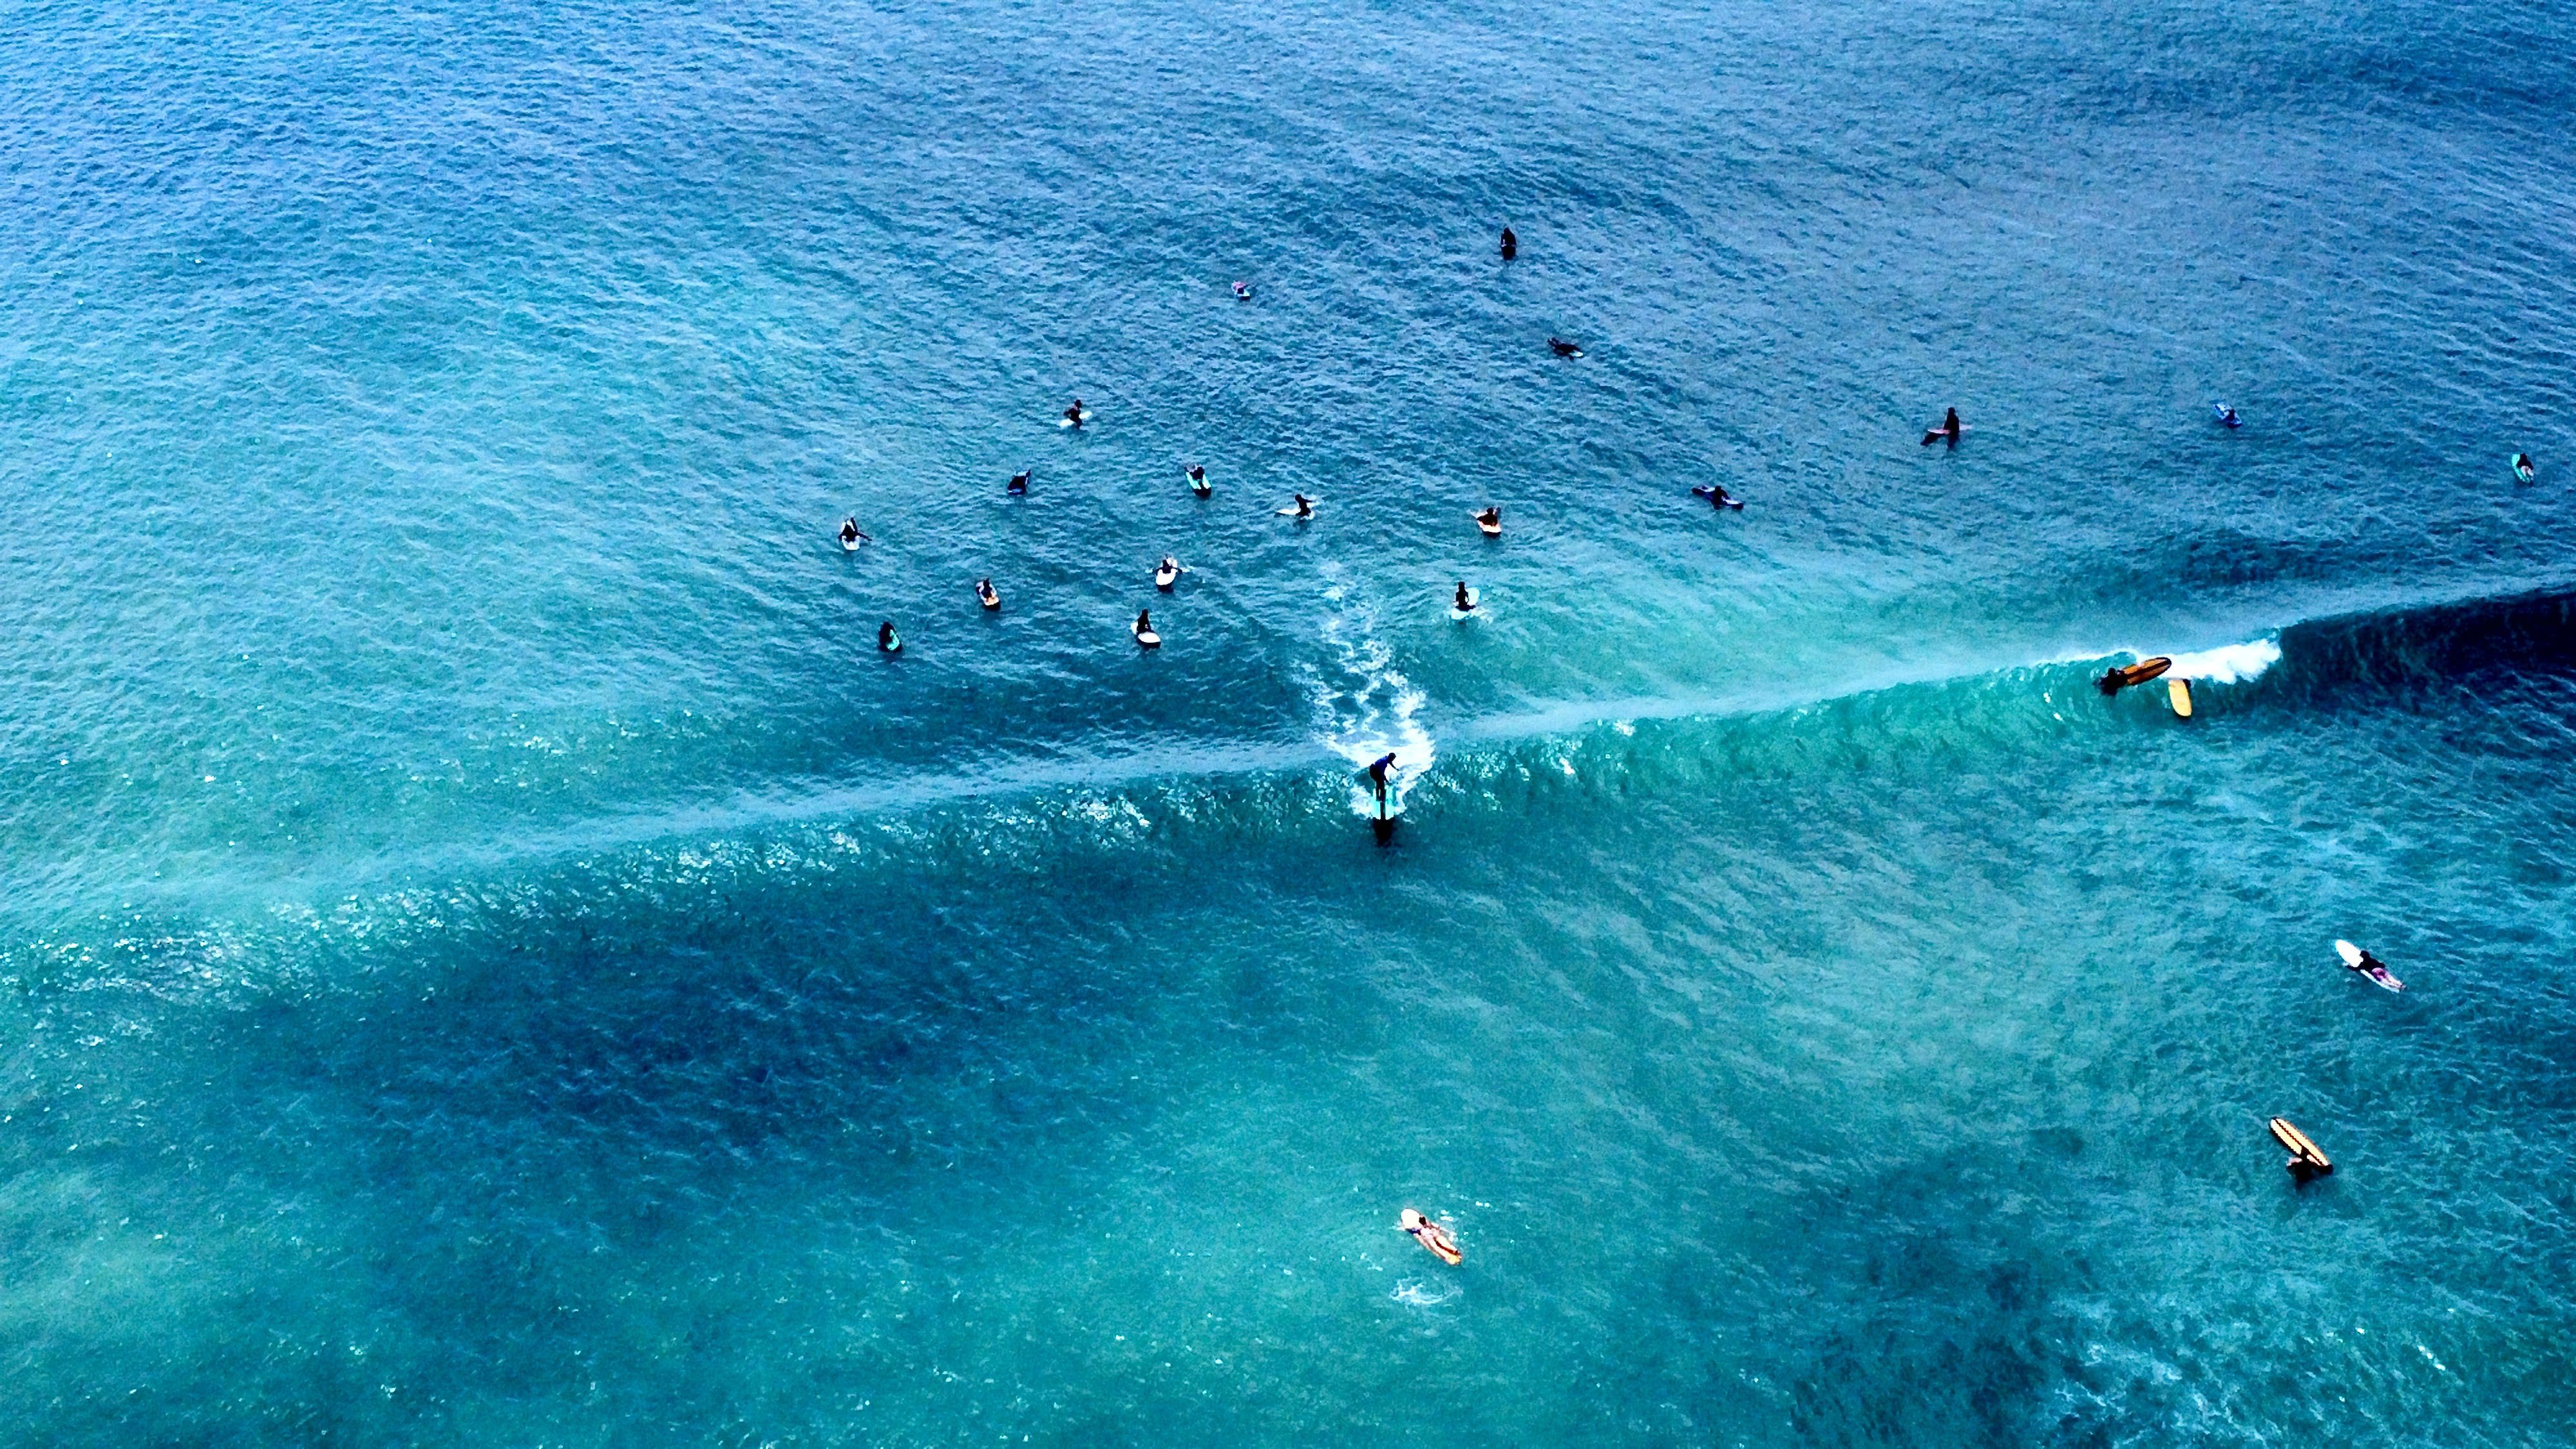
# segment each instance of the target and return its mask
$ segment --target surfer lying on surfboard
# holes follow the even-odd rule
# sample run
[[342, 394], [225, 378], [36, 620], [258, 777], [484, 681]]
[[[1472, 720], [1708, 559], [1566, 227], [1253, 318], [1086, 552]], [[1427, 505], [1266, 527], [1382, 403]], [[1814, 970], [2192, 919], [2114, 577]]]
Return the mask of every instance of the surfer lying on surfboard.
[[1011, 477], [1006, 487], [1008, 493], [1014, 495], [1024, 495], [1027, 491], [1031, 474], [1030, 470], [1022, 470]]
[[987, 610], [996, 610], [1000, 608], [1001, 601], [988, 576], [977, 583], [976, 590], [981, 606]]
[[1408, 1207], [1400, 1212], [1399, 1226], [1442, 1261], [1453, 1266], [1460, 1264], [1463, 1256], [1448, 1229]]
[[2518, 480], [2523, 483], [2533, 482], [2535, 475], [2535, 466], [2528, 452], [2515, 454], [2512, 460], [2512, 468]]
[[1192, 464], [1185, 469], [1186, 476], [1193, 491], [1203, 497], [1209, 493], [1211, 486], [1207, 480], [1204, 466]]
[[1950, 447], [1956, 447], [1962, 433], [1966, 430], [1954, 406], [1945, 409], [1945, 418], [1941, 425], [1924, 433], [1920, 443], [1925, 446], [1946, 438]]
[[1551, 335], [1549, 346], [1556, 357], [1570, 359], [1582, 359], [1586, 353], [1578, 344]]
[[1490, 537], [1500, 537], [1501, 527], [1499, 506], [1490, 506], [1471, 515], [1485, 536]]
[[1699, 485], [1692, 488], [1693, 495], [1708, 500], [1715, 508], [1726, 508], [1741, 509], [1744, 504], [1733, 496], [1721, 485]]
[[2163, 675], [2171, 665], [2171, 658], [2163, 656], [2156, 656], [2126, 667], [2114, 667], [2096, 681], [2099, 691], [2106, 696], [2116, 695], [2121, 689], [2145, 683]]
[[859, 543], [872, 541], [869, 536], [859, 530], [853, 516], [845, 519], [839, 531], [839, 538], [845, 548], [853, 548]]
[[883, 653], [894, 654], [901, 652], [903, 644], [890, 620], [881, 623], [878, 639], [878, 646]]

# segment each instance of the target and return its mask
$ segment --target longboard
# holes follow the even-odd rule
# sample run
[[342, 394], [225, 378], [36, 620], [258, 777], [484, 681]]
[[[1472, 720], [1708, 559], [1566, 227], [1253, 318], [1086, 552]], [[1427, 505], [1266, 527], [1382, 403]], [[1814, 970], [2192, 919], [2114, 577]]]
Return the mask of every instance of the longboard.
[[2188, 719], [2193, 715], [2193, 701], [2186, 679], [2176, 677], [2168, 679], [2168, 694], [2170, 706], [2177, 717]]
[[1400, 1213], [1399, 1226], [1445, 1263], [1455, 1266], [1463, 1262], [1463, 1256], [1448, 1229], [1409, 1208]]
[[2319, 1172], [2332, 1172], [2332, 1164], [2308, 1137], [2285, 1118], [2274, 1117], [2268, 1120], [2271, 1133], [2282, 1146], [2293, 1154], [2294, 1158], [2303, 1160]]
[[2171, 666], [2171, 657], [2154, 656], [2132, 665], [2113, 669], [2107, 677], [2112, 687], [2109, 692], [2146, 683], [2163, 676]]
[[2336, 951], [2347, 968], [2366, 977], [2382, 988], [2394, 992], [2401, 992], [2406, 989], [2403, 982], [2394, 977], [2384, 964], [2378, 963], [2353, 943], [2339, 939], [2334, 942]]

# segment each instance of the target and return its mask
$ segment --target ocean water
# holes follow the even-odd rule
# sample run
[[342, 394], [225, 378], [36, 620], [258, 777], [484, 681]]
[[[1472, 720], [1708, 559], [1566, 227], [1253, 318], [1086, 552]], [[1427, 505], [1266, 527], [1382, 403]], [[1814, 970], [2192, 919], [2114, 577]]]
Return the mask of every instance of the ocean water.
[[[241, 5], [10, 8], [0, 49], [0, 672], [0, 1445], [1270, 1444], [2553, 1445], [2576, 1437], [2576, 411], [2576, 11], [2551, 3], [1530, 4]], [[2158, 652], [2198, 682], [2195, 718], [2090, 686], [2107, 663]], [[1403, 825], [1379, 845], [1354, 769], [1394, 750]], [[2340, 1169], [2298, 1188], [2263, 1123], [2294, 1118]], [[1449, 1220], [1467, 1256], [1447, 1269], [1395, 1229], [1404, 1206]], [[2338, 936], [2384, 956], [2410, 989], [2390, 996], [2337, 968]], [[1952, 404], [1972, 429], [1956, 450], [1915, 441]]]

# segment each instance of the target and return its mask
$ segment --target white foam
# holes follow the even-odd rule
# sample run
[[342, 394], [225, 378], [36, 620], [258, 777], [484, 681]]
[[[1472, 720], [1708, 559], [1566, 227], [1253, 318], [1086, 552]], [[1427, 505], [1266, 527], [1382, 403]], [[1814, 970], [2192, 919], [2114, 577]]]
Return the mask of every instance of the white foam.
[[[1374, 635], [1373, 620], [1363, 608], [1357, 614], [1335, 614], [1324, 621], [1321, 634], [1333, 657], [1330, 668], [1317, 668], [1313, 689], [1323, 744], [1360, 770], [1391, 752], [1397, 759], [1390, 776], [1390, 808], [1400, 807], [1411, 783], [1429, 769], [1436, 759], [1436, 744], [1416, 719], [1425, 699], [1392, 664], [1392, 650]], [[1351, 789], [1352, 809], [1361, 816], [1375, 816], [1374, 791], [1361, 779]], [[1336, 587], [1325, 596], [1338, 602], [1343, 592]]]
[[2169, 674], [2199, 683], [2230, 684], [2249, 681], [2259, 676], [2282, 657], [2277, 639], [2266, 638], [2193, 653], [2173, 655]]

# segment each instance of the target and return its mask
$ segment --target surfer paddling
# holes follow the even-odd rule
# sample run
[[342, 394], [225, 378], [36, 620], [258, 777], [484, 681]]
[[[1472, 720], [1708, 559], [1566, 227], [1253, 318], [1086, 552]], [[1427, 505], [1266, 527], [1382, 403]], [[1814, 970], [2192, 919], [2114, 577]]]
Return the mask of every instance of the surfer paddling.
[[1023, 470], [1011, 476], [1006, 486], [1007, 493], [1015, 497], [1027, 494], [1031, 474], [1030, 470]]
[[1449, 1230], [1408, 1207], [1399, 1213], [1399, 1226], [1444, 1263], [1457, 1267], [1462, 1261], [1463, 1256]]
[[1926, 431], [1921, 439], [1921, 445], [1928, 446], [1937, 441], [1945, 439], [1950, 447], [1955, 449], [1965, 429], [1954, 406], [1945, 409], [1945, 418], [1940, 426]]
[[2097, 687], [2104, 696], [2114, 696], [2123, 689], [2148, 682], [2163, 675], [2172, 664], [2170, 657], [2156, 656], [2129, 666], [2112, 668], [2096, 681]]
[[854, 549], [861, 543], [873, 541], [869, 536], [860, 531], [853, 516], [845, 519], [839, 530], [839, 538], [845, 550]]

